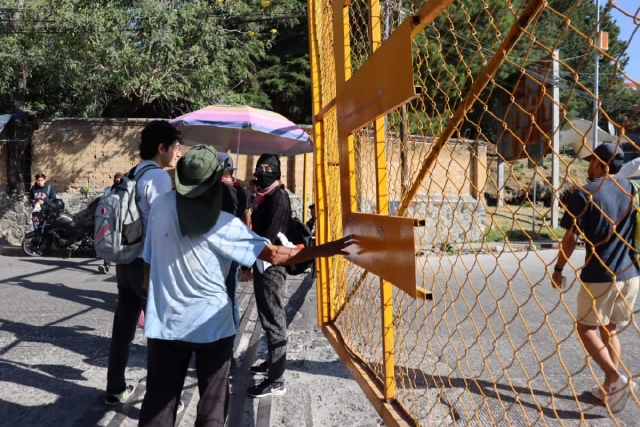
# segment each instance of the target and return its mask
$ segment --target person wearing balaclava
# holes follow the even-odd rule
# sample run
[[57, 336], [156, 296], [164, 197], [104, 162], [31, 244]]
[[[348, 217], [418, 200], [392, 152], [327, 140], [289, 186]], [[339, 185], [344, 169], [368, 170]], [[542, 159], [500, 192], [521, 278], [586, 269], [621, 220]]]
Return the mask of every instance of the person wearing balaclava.
[[[285, 394], [284, 375], [286, 367], [286, 349], [287, 345], [286, 318], [283, 297], [286, 275], [285, 267], [272, 265], [262, 271], [258, 266], [254, 266], [254, 280], [255, 296], [260, 320], [267, 337], [268, 351], [268, 359], [261, 363], [250, 368], [256, 374], [266, 375], [266, 379], [256, 386], [248, 390], [249, 395], [256, 397]], [[259, 157], [254, 174], [258, 183], [259, 190], [256, 199], [256, 206], [251, 216], [253, 229], [255, 233], [270, 240], [272, 244], [281, 244], [278, 237], [279, 233], [285, 234], [291, 213], [289, 199], [280, 181], [281, 175], [279, 156], [272, 154], [264, 154]]]

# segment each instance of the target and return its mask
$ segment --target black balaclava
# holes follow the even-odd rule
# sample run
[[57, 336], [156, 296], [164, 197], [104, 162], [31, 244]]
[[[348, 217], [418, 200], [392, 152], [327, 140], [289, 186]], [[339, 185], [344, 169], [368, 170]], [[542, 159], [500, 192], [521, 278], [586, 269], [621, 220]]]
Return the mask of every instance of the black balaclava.
[[258, 182], [259, 187], [263, 189], [268, 187], [281, 178], [280, 163], [278, 155], [265, 153], [261, 155], [256, 164], [256, 166], [264, 164], [269, 165], [274, 172], [264, 172], [257, 169], [257, 171], [254, 175]]

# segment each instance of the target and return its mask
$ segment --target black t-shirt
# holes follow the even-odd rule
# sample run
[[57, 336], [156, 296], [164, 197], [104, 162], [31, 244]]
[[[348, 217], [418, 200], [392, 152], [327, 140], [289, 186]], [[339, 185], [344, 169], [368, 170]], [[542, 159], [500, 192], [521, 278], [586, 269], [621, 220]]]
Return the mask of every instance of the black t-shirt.
[[252, 231], [262, 237], [269, 239], [272, 244], [281, 244], [277, 237], [278, 232], [287, 233], [288, 221], [291, 215], [289, 199], [283, 188], [277, 188], [267, 194], [261, 204], [255, 208], [252, 214]]
[[222, 202], [222, 211], [229, 213], [241, 219], [244, 219], [244, 214], [249, 207], [248, 200], [248, 196], [245, 190], [240, 185], [235, 183], [233, 185], [222, 181], [222, 191], [223, 195]]
[[620, 189], [613, 178], [605, 177], [594, 180], [585, 185], [582, 190], [575, 191], [568, 202], [567, 209], [561, 221], [561, 227], [568, 229], [575, 225], [575, 233], [583, 233], [585, 237], [586, 253], [585, 264], [580, 276], [581, 281], [589, 283], [612, 283], [613, 277], [609, 270], [614, 273], [617, 281], [625, 280], [639, 275], [639, 271], [635, 262], [634, 237], [636, 217], [634, 191], [631, 183], [625, 179], [618, 179], [617, 183], [625, 190]]

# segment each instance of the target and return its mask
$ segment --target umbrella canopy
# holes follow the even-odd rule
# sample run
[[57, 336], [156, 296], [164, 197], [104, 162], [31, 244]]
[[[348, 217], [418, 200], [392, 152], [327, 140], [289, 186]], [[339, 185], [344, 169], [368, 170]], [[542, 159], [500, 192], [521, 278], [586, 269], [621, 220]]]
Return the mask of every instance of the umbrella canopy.
[[206, 107], [170, 120], [171, 124], [175, 126], [181, 131], [184, 143], [188, 145], [203, 144], [213, 145], [218, 151], [230, 151], [241, 154], [256, 155], [267, 153], [285, 156], [309, 153], [313, 151], [313, 147], [310, 136], [301, 128], [277, 113], [245, 106], [227, 106], [219, 105]]
[[[593, 140], [593, 122], [577, 118], [572, 120], [571, 119], [572, 128], [571, 126], [566, 130], [560, 132], [560, 146], [571, 145], [578, 158], [582, 159], [592, 154]], [[597, 139], [598, 143], [609, 141], [613, 142], [617, 140], [617, 137], [608, 133], [600, 128], [597, 129]]]

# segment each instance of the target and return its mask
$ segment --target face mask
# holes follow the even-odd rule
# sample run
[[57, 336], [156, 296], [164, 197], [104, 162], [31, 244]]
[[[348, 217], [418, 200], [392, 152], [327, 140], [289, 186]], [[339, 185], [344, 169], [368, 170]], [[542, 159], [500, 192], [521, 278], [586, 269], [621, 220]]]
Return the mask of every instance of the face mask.
[[272, 172], [264, 173], [266, 172], [256, 172], [254, 175], [258, 181], [258, 185], [263, 189], [268, 187], [280, 178], [274, 173]]

